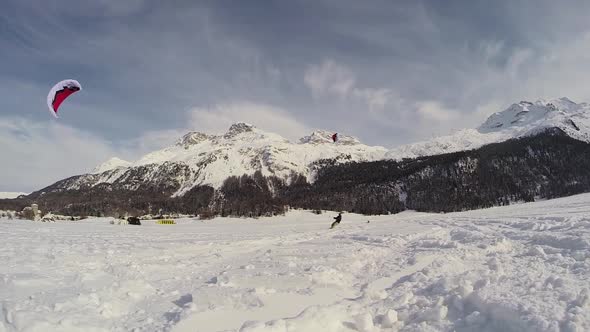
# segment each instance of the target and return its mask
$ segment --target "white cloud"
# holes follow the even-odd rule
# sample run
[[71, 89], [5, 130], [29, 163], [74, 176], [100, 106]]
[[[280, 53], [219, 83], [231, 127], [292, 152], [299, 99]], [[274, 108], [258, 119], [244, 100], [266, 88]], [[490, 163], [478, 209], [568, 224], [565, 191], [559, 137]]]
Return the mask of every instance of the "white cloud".
[[127, 0], [123, 1], [103, 0], [93, 0], [95, 1], [84, 2], [80, 2], [76, 4], [68, 6], [60, 6], [56, 4], [54, 8], [55, 11], [64, 11], [72, 15], [84, 17], [99, 17], [103, 16], [110, 17], [108, 16], [117, 17], [130, 15], [138, 12], [144, 8], [146, 4], [146, 0]]
[[289, 139], [294, 140], [303, 136], [309, 132], [310, 128], [300, 122], [284, 109], [278, 108], [273, 106], [248, 102], [236, 102], [234, 103], [221, 104], [210, 108], [195, 108], [191, 110], [190, 117], [191, 130], [213, 133], [225, 133], [232, 123], [241, 122], [250, 123], [261, 129], [271, 132], [277, 133]]
[[178, 129], [155, 130], [144, 132], [138, 137], [122, 143], [123, 149], [118, 157], [120, 157], [129, 161], [132, 161], [148, 153], [171, 145], [190, 130], [179, 127]]
[[502, 52], [505, 49], [503, 41], [487, 41], [489, 42], [484, 42], [479, 44], [480, 51], [483, 55], [483, 57], [486, 62], [493, 61], [496, 57], [500, 56]]
[[[527, 58], [530, 69], [529, 71], [530, 75], [524, 78], [519, 81], [521, 94], [529, 97], [546, 99], [566, 96], [577, 102], [586, 102], [590, 101], [589, 78], [588, 72], [590, 71], [590, 29], [567, 41], [557, 44], [548, 45], [546, 51], [534, 59], [530, 53]], [[519, 56], [513, 62], [519, 62]]]
[[304, 82], [311, 90], [315, 97], [319, 97], [329, 95], [335, 95], [343, 98], [347, 97], [355, 85], [355, 78], [353, 73], [347, 68], [331, 60], [326, 60], [320, 65], [312, 65], [304, 72]]
[[371, 111], [383, 109], [389, 103], [391, 95], [391, 90], [382, 88], [380, 89], [371, 89], [367, 88], [365, 89], [353, 89], [353, 96], [360, 99], [365, 101]]
[[433, 122], [440, 123], [448, 122], [457, 118], [458, 117], [458, 113], [451, 110], [445, 108], [437, 102], [431, 101], [425, 101], [416, 103], [416, 110], [420, 117], [424, 120]]
[[316, 98], [335, 96], [344, 100], [351, 99], [363, 102], [371, 111], [383, 109], [388, 102], [391, 92], [389, 89], [381, 88], [376, 88], [359, 87], [356, 82], [356, 76], [350, 69], [332, 60], [327, 60], [319, 65], [312, 65], [308, 67], [304, 74], [304, 83], [311, 91], [315, 99]]
[[510, 57], [507, 65], [506, 69], [511, 78], [516, 78], [519, 73], [521, 69], [526, 63], [532, 59], [533, 52], [529, 49], [516, 49]]
[[85, 173], [100, 163], [117, 153], [109, 144], [102, 139], [73, 128], [62, 125], [54, 121], [50, 122], [35, 122], [21, 118], [0, 118], [0, 152], [3, 162], [0, 174], [0, 189], [10, 191], [29, 191], [36, 190], [55, 181], [77, 174]]

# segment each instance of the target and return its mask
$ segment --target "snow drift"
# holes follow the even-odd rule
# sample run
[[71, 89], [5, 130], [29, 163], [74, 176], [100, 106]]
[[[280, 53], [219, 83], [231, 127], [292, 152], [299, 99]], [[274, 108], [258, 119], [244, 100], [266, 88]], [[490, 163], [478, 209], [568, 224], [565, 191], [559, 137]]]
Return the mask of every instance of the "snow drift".
[[333, 213], [316, 214], [295, 210], [284, 216], [258, 220], [222, 218], [207, 222], [191, 219], [178, 219], [176, 225], [159, 225], [152, 221], [142, 221], [142, 226], [110, 225], [110, 217], [74, 222], [40, 223], [0, 219], [0, 240], [4, 245], [0, 260], [0, 331], [12, 332], [21, 331], [282, 331], [364, 331], [590, 331], [590, 194], [585, 194], [562, 199], [452, 214], [429, 214], [406, 212], [393, 216], [368, 217], [345, 213], [342, 223], [333, 230], [328, 230]]

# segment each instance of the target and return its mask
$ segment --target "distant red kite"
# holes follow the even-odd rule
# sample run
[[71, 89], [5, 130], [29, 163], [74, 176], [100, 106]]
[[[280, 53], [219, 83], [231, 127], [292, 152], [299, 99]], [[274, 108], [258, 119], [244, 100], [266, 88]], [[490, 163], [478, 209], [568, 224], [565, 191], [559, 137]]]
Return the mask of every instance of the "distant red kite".
[[64, 100], [74, 93], [81, 90], [82, 88], [79, 82], [75, 80], [65, 80], [58, 83], [52, 87], [47, 97], [47, 104], [52, 115], [57, 118], [58, 117], [57, 113], [60, 106]]

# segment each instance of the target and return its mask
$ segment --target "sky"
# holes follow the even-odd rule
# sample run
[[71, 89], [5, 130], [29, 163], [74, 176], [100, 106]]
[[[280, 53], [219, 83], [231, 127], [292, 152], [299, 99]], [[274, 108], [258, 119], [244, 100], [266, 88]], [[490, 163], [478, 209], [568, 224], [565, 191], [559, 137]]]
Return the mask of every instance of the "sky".
[[[0, 18], [0, 191], [34, 191], [68, 176], [89, 172], [97, 165], [114, 156], [131, 161], [148, 152], [169, 145], [189, 130], [222, 134], [233, 122], [244, 121], [295, 141], [316, 129], [326, 129], [358, 137], [364, 144], [393, 147], [479, 126], [489, 115], [519, 101], [568, 97], [577, 102], [590, 102], [590, 26], [588, 1], [510, 0], [486, 1], [426, 0], [404, 1], [313, 0], [272, 1], [106, 0], [64, 2], [40, 0], [4, 0]], [[52, 85], [63, 79], [77, 79], [84, 89], [69, 98], [60, 108], [60, 119], [54, 119], [47, 110], [46, 95]]]

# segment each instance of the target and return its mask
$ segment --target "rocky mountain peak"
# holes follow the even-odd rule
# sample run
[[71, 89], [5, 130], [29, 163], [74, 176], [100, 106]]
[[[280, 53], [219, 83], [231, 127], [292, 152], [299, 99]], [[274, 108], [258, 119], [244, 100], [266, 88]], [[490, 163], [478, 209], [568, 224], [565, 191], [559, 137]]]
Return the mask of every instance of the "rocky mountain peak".
[[91, 173], [96, 174], [104, 172], [115, 169], [120, 168], [128, 167], [132, 165], [132, 163], [128, 161], [115, 157], [114, 157], [95, 167]]
[[210, 138], [211, 138], [211, 136], [204, 133], [198, 132], [189, 132], [179, 139], [176, 143], [176, 145], [181, 146], [188, 148], [189, 146], [198, 144]]
[[513, 104], [503, 111], [492, 114], [478, 129], [482, 133], [510, 130], [519, 130], [523, 128], [529, 129], [553, 127], [559, 127], [564, 123], [569, 123], [570, 117], [578, 118], [581, 116], [586, 117], [586, 114], [577, 114], [581, 111], [583, 111], [587, 104], [578, 104], [565, 97], [548, 100], [540, 99], [534, 102], [524, 101]]
[[242, 122], [238, 122], [231, 125], [229, 129], [224, 136], [225, 138], [229, 138], [234, 137], [240, 134], [254, 131], [255, 127], [253, 125], [246, 123]]
[[329, 144], [346, 145], [350, 145], [361, 144], [357, 138], [350, 136], [345, 135], [338, 133], [338, 138], [336, 142], [333, 141], [332, 136], [336, 133], [325, 130], [315, 130], [310, 135], [302, 137], [299, 141], [300, 144], [311, 144], [315, 145], [320, 144]]

